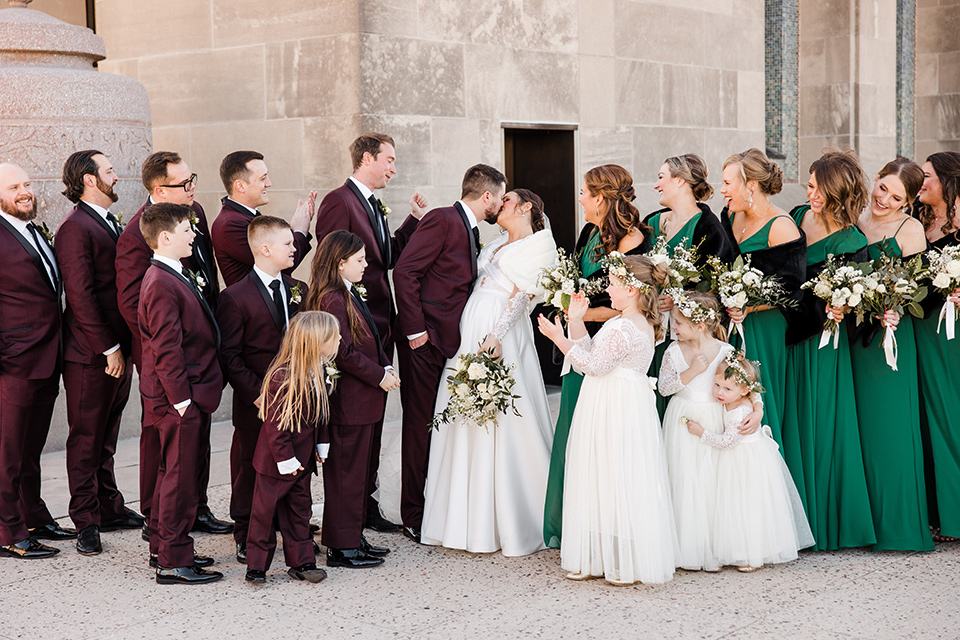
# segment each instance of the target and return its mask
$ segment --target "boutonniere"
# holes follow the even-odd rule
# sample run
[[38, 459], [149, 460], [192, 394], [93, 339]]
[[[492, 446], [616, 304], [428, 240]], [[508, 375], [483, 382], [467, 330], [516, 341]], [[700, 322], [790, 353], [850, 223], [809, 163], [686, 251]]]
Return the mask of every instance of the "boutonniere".
[[192, 227], [195, 232], [199, 233], [198, 227], [199, 219], [195, 211], [192, 208], [190, 211], [189, 220]]
[[120, 209], [114, 216], [115, 222], [118, 227], [122, 229], [126, 226], [123, 221], [123, 213]]
[[192, 281], [197, 287], [197, 288], [203, 290], [206, 286], [206, 280], [197, 272], [192, 271], [194, 270], [187, 269], [187, 273]]
[[54, 234], [49, 228], [46, 222], [42, 222], [37, 226], [46, 239], [48, 243], [52, 244], [54, 240]]
[[292, 287], [290, 291], [290, 295], [291, 303], [297, 305], [301, 304], [302, 294], [302, 288], [299, 282]]
[[365, 302], [367, 299], [367, 292], [365, 286], [362, 284], [355, 284], [353, 285], [361, 299]]
[[339, 370], [333, 362], [324, 364], [324, 370], [326, 375], [329, 380], [335, 380], [339, 378], [341, 374]]
[[385, 217], [389, 216], [391, 213], [391, 209], [385, 205], [381, 199], [377, 198], [378, 207], [381, 214]]

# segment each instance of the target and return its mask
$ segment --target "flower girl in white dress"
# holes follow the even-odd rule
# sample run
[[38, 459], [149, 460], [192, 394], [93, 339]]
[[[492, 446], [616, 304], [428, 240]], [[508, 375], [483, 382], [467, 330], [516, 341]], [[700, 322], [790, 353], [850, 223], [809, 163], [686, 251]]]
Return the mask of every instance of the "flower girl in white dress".
[[[686, 570], [719, 571], [721, 567], [714, 552], [713, 537], [717, 474], [719, 451], [689, 433], [684, 418], [696, 420], [707, 432], [718, 433], [723, 431], [723, 408], [713, 397], [714, 375], [718, 365], [734, 348], [725, 341], [726, 333], [721, 323], [718, 300], [713, 294], [671, 289], [665, 293], [673, 299], [672, 326], [678, 338], [667, 348], [662, 362], [658, 385], [662, 397], [671, 396], [664, 417], [664, 436], [679, 548], [677, 566]], [[762, 399], [755, 393], [755, 410], [749, 417], [746, 428], [755, 432], [762, 418]]]
[[737, 426], [752, 409], [749, 397], [752, 392], [762, 392], [757, 365], [736, 351], [727, 355], [716, 371], [713, 396], [723, 405], [723, 434], [708, 432], [695, 420], [687, 420], [687, 427], [690, 433], [720, 450], [717, 472], [717, 494], [714, 521], [714, 549], [720, 565], [737, 566], [742, 573], [755, 571], [767, 563], [782, 563], [797, 559], [799, 550], [815, 544], [795, 485], [768, 427], [748, 436], [741, 436]]
[[539, 327], [585, 376], [573, 417], [566, 453], [566, 474], [563, 498], [561, 561], [569, 579], [580, 580], [603, 576], [612, 584], [661, 583], [671, 580], [675, 569], [676, 539], [666, 466], [654, 393], [646, 373], [653, 357], [655, 340], [663, 335], [656, 286], [663, 286], [664, 270], [645, 257], [626, 257], [614, 251], [608, 257], [610, 283], [607, 289], [613, 305], [622, 314], [607, 321], [592, 340], [588, 335], [582, 320], [588, 304], [582, 295], [575, 296], [568, 310], [571, 340], [566, 337], [558, 319], [553, 324], [540, 315]]

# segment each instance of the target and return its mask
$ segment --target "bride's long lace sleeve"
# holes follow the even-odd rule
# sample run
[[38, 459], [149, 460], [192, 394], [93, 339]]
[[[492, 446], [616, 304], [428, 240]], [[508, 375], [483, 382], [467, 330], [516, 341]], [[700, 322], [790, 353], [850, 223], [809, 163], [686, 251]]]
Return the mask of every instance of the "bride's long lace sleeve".
[[527, 315], [530, 302], [533, 300], [533, 296], [527, 294], [521, 291], [516, 291], [513, 296], [509, 299], [498, 319], [495, 327], [493, 333], [498, 340], [502, 341], [504, 337], [512, 326], [521, 318]]
[[621, 321], [615, 326], [606, 325], [591, 341], [582, 339], [576, 342], [567, 355], [575, 367], [586, 375], [603, 376], [628, 358], [636, 357], [647, 345], [639, 341], [640, 335], [639, 330], [635, 329], [632, 333], [627, 328], [629, 321]]
[[676, 342], [666, 349], [659, 373], [658, 382], [658, 388], [662, 396], [667, 396], [675, 394], [682, 390], [685, 386], [680, 378], [680, 374], [688, 368], [682, 357], [679, 347]]

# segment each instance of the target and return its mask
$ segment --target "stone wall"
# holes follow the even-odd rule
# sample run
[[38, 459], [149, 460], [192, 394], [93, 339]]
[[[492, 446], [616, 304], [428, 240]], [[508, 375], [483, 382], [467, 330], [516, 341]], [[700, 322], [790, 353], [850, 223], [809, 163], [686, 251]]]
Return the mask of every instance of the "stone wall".
[[960, 35], [960, 2], [952, 0], [919, 0], [917, 9], [916, 66], [916, 156], [922, 159], [935, 152], [945, 150], [960, 151]]

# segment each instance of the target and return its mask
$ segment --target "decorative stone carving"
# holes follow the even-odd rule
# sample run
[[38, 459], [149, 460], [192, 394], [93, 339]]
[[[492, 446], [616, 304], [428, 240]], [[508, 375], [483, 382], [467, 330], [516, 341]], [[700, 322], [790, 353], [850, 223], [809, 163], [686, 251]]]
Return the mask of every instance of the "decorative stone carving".
[[53, 229], [73, 205], [62, 196], [62, 166], [68, 156], [78, 150], [96, 148], [108, 155], [120, 179], [116, 188], [121, 197], [119, 208], [132, 214], [146, 197], [140, 182], [140, 166], [152, 147], [150, 106], [146, 91], [140, 83], [131, 78], [98, 72], [93, 64], [105, 58], [104, 41], [90, 30], [63, 22], [27, 7], [31, 0], [7, 0], [11, 8], [0, 10], [0, 159], [21, 165], [31, 178], [38, 199], [39, 217]]

